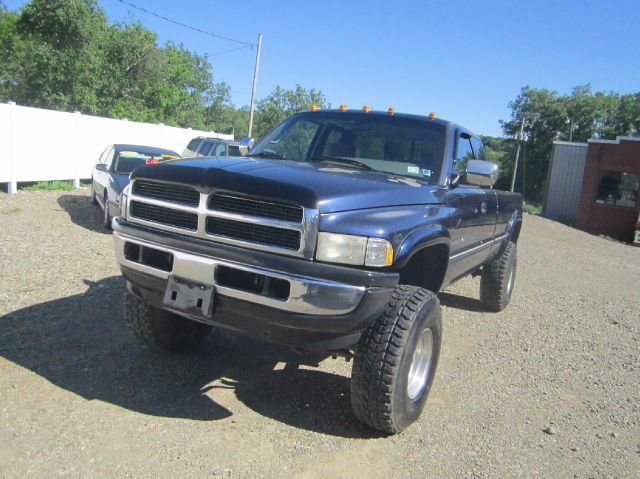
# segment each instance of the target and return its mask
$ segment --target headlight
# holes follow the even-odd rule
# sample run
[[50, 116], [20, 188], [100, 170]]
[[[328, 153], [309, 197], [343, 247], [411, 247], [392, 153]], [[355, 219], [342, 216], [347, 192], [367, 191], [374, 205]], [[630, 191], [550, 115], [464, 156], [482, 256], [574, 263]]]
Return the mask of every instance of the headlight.
[[127, 219], [128, 200], [128, 196], [130, 191], [130, 184], [128, 184], [123, 190], [121, 194], [119, 195], [120, 211], [120, 216], [125, 219]]
[[339, 234], [320, 232], [318, 238], [316, 257], [317, 260], [321, 261], [354, 265], [363, 265], [377, 267], [382, 267], [391, 265], [393, 261], [393, 249], [391, 244], [387, 240], [379, 238], [371, 238], [360, 236]]

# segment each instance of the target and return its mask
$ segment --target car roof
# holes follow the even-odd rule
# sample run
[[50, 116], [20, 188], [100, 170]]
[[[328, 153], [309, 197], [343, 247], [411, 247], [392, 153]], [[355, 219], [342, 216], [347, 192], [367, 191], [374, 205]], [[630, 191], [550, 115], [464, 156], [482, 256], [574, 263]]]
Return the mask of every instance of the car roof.
[[133, 150], [137, 152], [155, 154], [168, 154], [180, 156], [178, 153], [172, 150], [162, 148], [146, 146], [141, 145], [123, 144], [114, 144], [114, 148], [117, 152], [129, 150]]

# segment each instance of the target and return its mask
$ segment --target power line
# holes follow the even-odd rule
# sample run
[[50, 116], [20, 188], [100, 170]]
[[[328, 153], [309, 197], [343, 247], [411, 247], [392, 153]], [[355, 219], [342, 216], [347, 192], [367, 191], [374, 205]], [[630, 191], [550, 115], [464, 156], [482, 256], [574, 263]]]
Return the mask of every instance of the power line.
[[[180, 22], [138, 6], [126, 0], [116, 0], [121, 3], [129, 6], [133, 8], [171, 23], [209, 36], [220, 39], [244, 45], [243, 48], [256, 46], [256, 44], [242, 41], [223, 36], [194, 27]], [[233, 50], [218, 53], [218, 54], [227, 53]]]
[[208, 54], [209, 57], [212, 57], [229, 53], [241, 50], [248, 48], [252, 48], [254, 45], [252, 44], [251, 45], [247, 45], [228, 50], [223, 51], [211, 54]]

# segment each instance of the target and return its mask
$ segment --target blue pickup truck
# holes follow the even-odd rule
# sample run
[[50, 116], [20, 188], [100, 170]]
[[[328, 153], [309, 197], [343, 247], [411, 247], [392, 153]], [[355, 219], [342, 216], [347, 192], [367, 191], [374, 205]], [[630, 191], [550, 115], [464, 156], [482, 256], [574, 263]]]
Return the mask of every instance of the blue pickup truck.
[[516, 270], [516, 246], [522, 222], [521, 195], [494, 190], [498, 166], [486, 161], [481, 140], [461, 126], [434, 117], [341, 108], [337, 110], [313, 110], [294, 114], [256, 143], [246, 138], [240, 145], [243, 156], [173, 160], [135, 170], [121, 200], [121, 213], [112, 222], [116, 256], [127, 283], [124, 318], [135, 335], [148, 347], [181, 352], [198, 346], [214, 327], [226, 328], [305, 351], [322, 351], [352, 359], [351, 402], [357, 419], [390, 435], [406, 428], [421, 415], [436, 371], [442, 336], [441, 312], [437, 292], [469, 273], [480, 276], [480, 301], [488, 311], [501, 311], [510, 301]]

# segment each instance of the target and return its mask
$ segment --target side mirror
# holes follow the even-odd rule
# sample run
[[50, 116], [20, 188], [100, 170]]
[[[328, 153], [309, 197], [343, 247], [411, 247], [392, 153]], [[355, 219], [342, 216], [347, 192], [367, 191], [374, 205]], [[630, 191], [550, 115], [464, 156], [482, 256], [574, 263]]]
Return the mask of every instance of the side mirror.
[[497, 164], [482, 160], [468, 160], [465, 176], [465, 182], [471, 185], [489, 187], [493, 186], [497, 180], [498, 176], [499, 168]]
[[107, 172], [107, 166], [105, 165], [106, 164], [100, 163], [96, 165], [96, 169], [99, 171]]
[[255, 142], [255, 139], [248, 137], [244, 137], [241, 141], [240, 139], [239, 149], [241, 156], [245, 156], [253, 146]]

